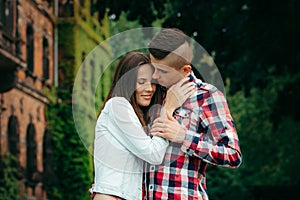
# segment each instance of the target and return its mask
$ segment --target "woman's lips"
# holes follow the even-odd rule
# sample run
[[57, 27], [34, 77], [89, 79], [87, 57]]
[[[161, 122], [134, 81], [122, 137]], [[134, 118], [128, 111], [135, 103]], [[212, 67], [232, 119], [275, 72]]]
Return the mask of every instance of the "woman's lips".
[[151, 100], [152, 96], [153, 95], [142, 95], [143, 98], [147, 100]]

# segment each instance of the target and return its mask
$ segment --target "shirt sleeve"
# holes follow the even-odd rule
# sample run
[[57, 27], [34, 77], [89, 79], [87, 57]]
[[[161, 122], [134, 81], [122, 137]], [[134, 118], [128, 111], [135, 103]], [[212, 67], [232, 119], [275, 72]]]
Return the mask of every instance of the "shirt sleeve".
[[197, 102], [199, 109], [191, 111], [189, 122], [186, 127], [186, 137], [181, 148], [186, 153], [189, 155], [198, 157], [206, 162], [217, 165], [221, 165], [227, 167], [237, 167], [242, 163], [242, 159], [237, 132], [225, 98], [223, 94], [217, 90], [218, 91], [204, 93], [202, 100]]
[[118, 98], [113, 98], [111, 109], [109, 113], [114, 124], [118, 131], [113, 131], [111, 132], [114, 136], [125, 148], [138, 157], [147, 162], [151, 164], [161, 164], [165, 154], [167, 148], [170, 142], [160, 137], [154, 136], [152, 138], [146, 134], [144, 129], [141, 124], [130, 103], [126, 99], [121, 97], [116, 97]]

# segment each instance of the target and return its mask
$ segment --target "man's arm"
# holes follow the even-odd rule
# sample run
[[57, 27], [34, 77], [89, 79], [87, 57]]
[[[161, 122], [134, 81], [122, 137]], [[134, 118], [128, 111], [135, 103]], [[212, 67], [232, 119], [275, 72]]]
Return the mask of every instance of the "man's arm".
[[219, 91], [215, 91], [213, 92], [207, 92], [203, 94], [202, 100], [198, 102], [200, 107], [199, 112], [191, 112], [189, 119], [189, 123], [186, 129], [186, 136], [181, 149], [190, 156], [195, 156], [211, 164], [220, 165], [230, 167], [237, 167], [242, 163], [241, 149], [240, 151], [239, 141], [234, 123], [232, 118], [224, 95]]

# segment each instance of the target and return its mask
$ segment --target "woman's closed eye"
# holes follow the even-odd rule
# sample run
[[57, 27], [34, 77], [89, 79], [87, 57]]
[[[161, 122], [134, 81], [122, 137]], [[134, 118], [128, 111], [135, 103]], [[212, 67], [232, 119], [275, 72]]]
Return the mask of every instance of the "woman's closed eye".
[[138, 85], [139, 83], [141, 85], [146, 83], [146, 81], [138, 81]]
[[138, 79], [137, 82], [139, 85], [148, 84], [146, 83], [150, 83], [152, 82], [146, 79]]

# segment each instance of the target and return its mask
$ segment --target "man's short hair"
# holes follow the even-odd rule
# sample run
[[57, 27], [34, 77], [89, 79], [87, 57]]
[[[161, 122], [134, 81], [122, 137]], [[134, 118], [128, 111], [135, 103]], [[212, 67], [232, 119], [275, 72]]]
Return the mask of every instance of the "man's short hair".
[[170, 64], [172, 68], [173, 67], [174, 67], [178, 69], [185, 65], [187, 65], [191, 64], [191, 63], [193, 56], [192, 50], [190, 45], [188, 36], [185, 35], [184, 32], [178, 29], [174, 28], [167, 28], [169, 29], [164, 29], [159, 33], [155, 36], [153, 38], [150, 42], [148, 46], [148, 48], [152, 56], [156, 59], [161, 60], [167, 57], [168, 55], [172, 57], [172, 60]]
[[160, 60], [164, 58], [170, 53], [186, 42], [188, 42], [188, 39], [184, 32], [176, 28], [167, 28], [169, 29], [164, 29], [159, 33], [155, 36], [153, 38], [150, 42], [148, 46], [148, 48], [153, 57]]

